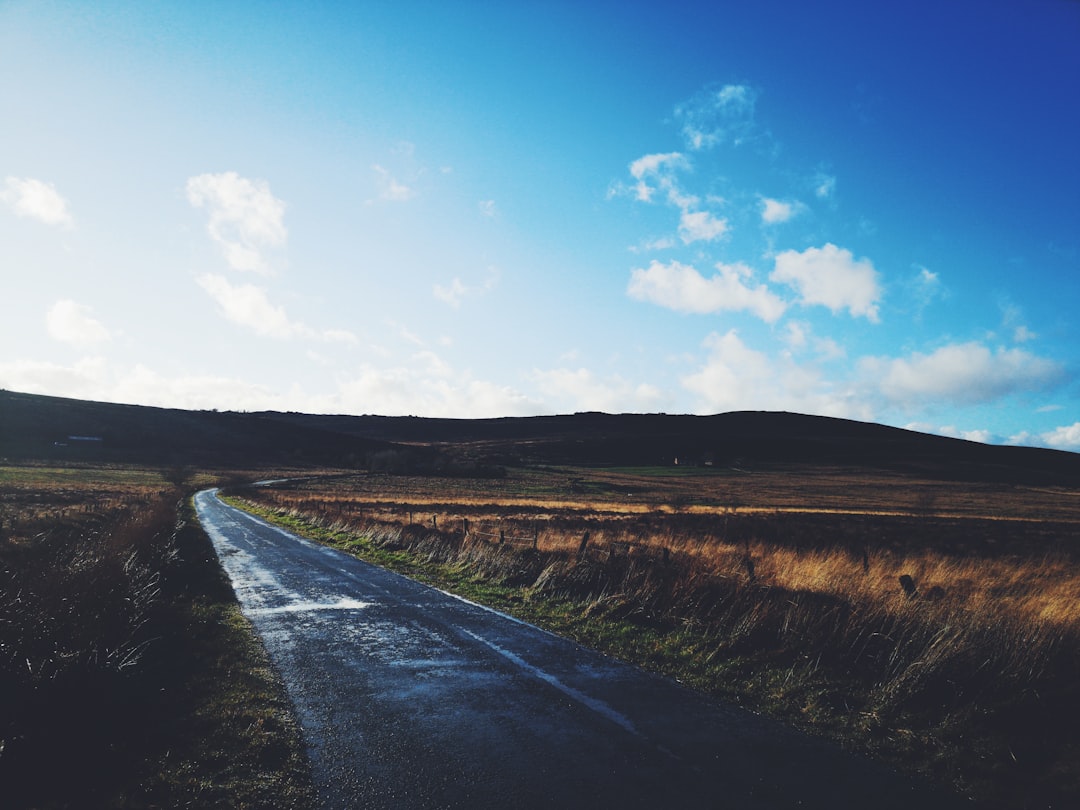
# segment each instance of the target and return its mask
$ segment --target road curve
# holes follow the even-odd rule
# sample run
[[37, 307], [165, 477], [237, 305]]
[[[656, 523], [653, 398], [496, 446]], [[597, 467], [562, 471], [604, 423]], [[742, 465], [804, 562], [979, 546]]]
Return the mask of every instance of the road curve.
[[305, 736], [323, 808], [740, 808], [937, 808], [957, 805], [919, 789], [892, 772], [744, 710], [707, 699], [667, 679], [647, 674], [519, 621], [290, 534], [222, 503], [211, 489], [196, 495], [196, 509], [239, 599], [284, 680]]

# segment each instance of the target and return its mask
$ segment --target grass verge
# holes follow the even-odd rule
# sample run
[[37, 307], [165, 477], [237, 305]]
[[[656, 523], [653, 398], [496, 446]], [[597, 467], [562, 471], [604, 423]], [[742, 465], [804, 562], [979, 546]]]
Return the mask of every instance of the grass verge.
[[277, 808], [307, 810], [316, 804], [302, 738], [282, 685], [250, 623], [244, 618], [226, 577], [188, 501], [183, 507], [186, 518], [178, 541], [182, 563], [169, 577], [179, 616], [173, 633], [150, 665], [172, 698], [158, 737], [170, 744], [148, 762], [144, 780], [126, 800], [124, 807]]
[[82, 471], [78, 488], [66, 481], [59, 489], [12, 468], [6, 471], [7, 509], [0, 527], [0, 783], [4, 808], [306, 808], [314, 805], [303, 745], [282, 688], [238, 606], [188, 502], [176, 505], [180, 494], [152, 472], [124, 473], [122, 483], [132, 491], [111, 492], [106, 501], [92, 484], [93, 472]]
[[[289, 508], [277, 502], [283, 495], [260, 491], [240, 505], [294, 531], [412, 577], [497, 608], [612, 655], [675, 678], [701, 690], [764, 711], [972, 798], [984, 807], [1064, 807], [1078, 795], [1076, 721], [1080, 699], [1074, 676], [1078, 653], [1070, 625], [1055, 618], [1017, 619], [1016, 587], [1003, 587], [995, 602], [979, 603], [973, 595], [961, 597], [960, 582], [996, 570], [987, 563], [972, 572], [949, 569], [949, 598], [906, 599], [893, 576], [883, 572], [880, 586], [849, 549], [790, 549], [753, 540], [758, 574], [746, 570], [751, 540], [728, 547], [720, 540], [703, 551], [714, 564], [725, 553], [733, 559], [706, 569], [700, 555], [682, 551], [665, 536], [671, 555], [636, 557], [610, 547], [601, 555], [586, 554], [578, 526], [561, 545], [548, 529], [539, 549], [465, 539], [461, 520], [419, 525], [383, 524], [331, 504]], [[920, 582], [933, 582], [929, 570], [914, 569]], [[813, 570], [823, 581], [795, 584]], [[1032, 562], [1022, 569], [1033, 575], [1042, 570]], [[772, 520], [764, 528], [774, 530], [785, 525]]]

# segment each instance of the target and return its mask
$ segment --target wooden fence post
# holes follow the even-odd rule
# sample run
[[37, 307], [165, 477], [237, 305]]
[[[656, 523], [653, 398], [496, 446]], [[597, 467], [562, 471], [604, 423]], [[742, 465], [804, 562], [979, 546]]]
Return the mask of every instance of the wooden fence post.
[[586, 554], [588, 545], [590, 538], [590, 532], [586, 530], [580, 543], [577, 555], [577, 561], [581, 562], [584, 558]]

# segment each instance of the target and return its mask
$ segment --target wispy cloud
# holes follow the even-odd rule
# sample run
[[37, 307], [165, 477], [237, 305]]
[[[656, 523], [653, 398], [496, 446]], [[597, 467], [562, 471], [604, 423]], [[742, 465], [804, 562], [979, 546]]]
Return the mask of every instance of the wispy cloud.
[[837, 183], [837, 177], [823, 171], [820, 171], [816, 173], [811, 182], [812, 188], [815, 195], [818, 199], [825, 200], [831, 199], [835, 195]]
[[455, 308], [459, 308], [461, 304], [466, 297], [485, 293], [495, 288], [498, 283], [500, 274], [497, 268], [491, 266], [486, 279], [481, 285], [471, 286], [464, 284], [459, 277], [455, 277], [448, 285], [434, 284], [433, 289], [434, 296]]
[[811, 349], [818, 359], [822, 361], [831, 361], [841, 359], [847, 355], [845, 349], [833, 339], [829, 337], [819, 337], [813, 334], [813, 329], [810, 323], [802, 321], [788, 321], [785, 325], [784, 333], [781, 338], [791, 354], [799, 354]]
[[681, 126], [682, 135], [688, 147], [694, 151], [706, 149], [722, 144], [740, 145], [755, 133], [754, 114], [759, 92], [746, 84], [727, 84], [718, 88], [708, 89], [676, 107], [674, 116]]
[[17, 216], [35, 219], [44, 224], [69, 227], [74, 223], [68, 210], [67, 202], [51, 183], [32, 178], [18, 178], [8, 176], [5, 180], [4, 185], [0, 193], [0, 200], [10, 207]]
[[846, 308], [853, 317], [862, 316], [873, 322], [878, 322], [878, 302], [881, 296], [877, 272], [868, 258], [855, 260], [851, 252], [828, 242], [823, 248], [809, 248], [801, 252], [789, 250], [776, 256], [774, 272], [769, 276], [771, 280], [788, 284], [798, 291], [801, 303], [808, 305], [822, 305], [828, 307], [834, 314]]
[[[629, 170], [634, 182], [633, 195], [636, 200], [648, 203], [655, 202], [659, 191], [662, 195], [663, 201], [679, 210], [678, 235], [684, 245], [703, 241], [710, 242], [724, 237], [729, 231], [729, 221], [707, 210], [701, 210], [701, 198], [683, 190], [678, 181], [677, 175], [692, 168], [690, 161], [680, 152], [648, 154], [630, 163]], [[653, 239], [652, 245], [670, 246], [670, 242]], [[722, 199], [709, 197], [709, 202], [722, 203]]]
[[77, 346], [87, 346], [109, 341], [112, 336], [111, 332], [97, 320], [91, 316], [91, 308], [69, 299], [63, 299], [56, 302], [49, 310], [46, 316], [46, 324], [49, 335], [55, 340]]
[[259, 336], [281, 339], [308, 338], [341, 343], [358, 343], [355, 334], [345, 330], [333, 329], [320, 331], [289, 318], [283, 307], [271, 303], [265, 289], [251, 284], [233, 284], [221, 275], [205, 274], [195, 280], [205, 290], [218, 305], [226, 319], [252, 331]]
[[434, 296], [455, 308], [460, 307], [461, 301], [469, 290], [458, 277], [455, 277], [449, 285], [434, 284], [433, 289]]
[[695, 267], [675, 261], [665, 264], [654, 260], [647, 269], [634, 269], [627, 291], [630, 297], [680, 312], [704, 314], [725, 311], [748, 311], [770, 324], [779, 319], [786, 309], [786, 303], [762, 284], [752, 286], [753, 271], [744, 264], [729, 265], [721, 263], [715, 265], [717, 273], [710, 278], [705, 278]]
[[264, 289], [251, 284], [234, 285], [221, 275], [206, 274], [197, 278], [197, 283], [214, 299], [227, 319], [262, 336], [286, 339], [302, 335], [306, 329], [300, 324], [291, 321], [282, 307], [271, 304]]
[[209, 216], [208, 231], [213, 240], [219, 244], [233, 270], [265, 272], [267, 267], [262, 254], [267, 247], [279, 247], [285, 243], [288, 234], [283, 223], [285, 204], [271, 193], [268, 183], [263, 180], [248, 180], [231, 171], [219, 174], [202, 174], [189, 179], [186, 188], [188, 200], [194, 207], [207, 209]]
[[1025, 343], [1037, 339], [1038, 335], [1030, 330], [1026, 325], [1020, 325], [1015, 328], [1013, 332], [1013, 341], [1017, 343]]
[[630, 174], [635, 179], [634, 193], [637, 200], [644, 202], [652, 202], [655, 191], [660, 190], [670, 196], [676, 188], [675, 172], [689, 170], [690, 162], [679, 151], [669, 153], [657, 153], [646, 155], [632, 162], [629, 167]]
[[376, 175], [376, 183], [378, 190], [378, 196], [380, 200], [395, 202], [405, 202], [416, 196], [415, 190], [403, 183], [393, 176], [390, 171], [378, 164], [373, 164], [372, 169]]

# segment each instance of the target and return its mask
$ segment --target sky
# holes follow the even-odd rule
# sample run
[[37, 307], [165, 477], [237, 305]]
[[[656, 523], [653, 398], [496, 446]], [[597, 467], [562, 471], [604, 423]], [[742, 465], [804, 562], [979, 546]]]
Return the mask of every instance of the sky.
[[979, 441], [1080, 449], [1080, 3], [1070, 0], [911, 2], [355, 2], [0, 2], [0, 389], [94, 400], [197, 409], [435, 416], [474, 418], [588, 411], [709, 414], [738, 410], [792, 411], [870, 421]]

